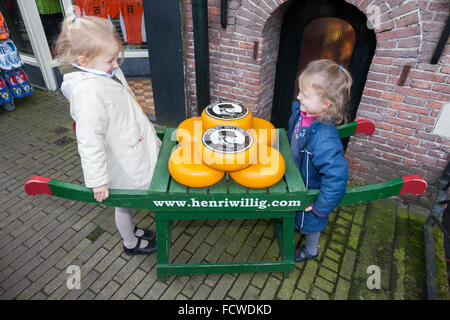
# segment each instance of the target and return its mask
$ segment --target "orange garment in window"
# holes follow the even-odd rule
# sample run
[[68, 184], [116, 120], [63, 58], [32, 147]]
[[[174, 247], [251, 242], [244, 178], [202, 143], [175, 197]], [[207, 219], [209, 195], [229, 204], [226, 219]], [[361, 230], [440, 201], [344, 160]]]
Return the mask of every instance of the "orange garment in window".
[[8, 32], [4, 18], [1, 12], [0, 13], [0, 39], [3, 40], [8, 38]]
[[123, 0], [120, 10], [121, 12], [121, 20], [123, 33], [124, 37], [124, 41], [128, 43], [141, 43], [146, 40], [145, 31], [145, 27], [143, 23], [143, 0]]
[[76, 0], [74, 5], [78, 6], [85, 15], [91, 15], [98, 16], [104, 18], [108, 18], [108, 13], [111, 18], [115, 18], [119, 16], [120, 4], [121, 0]]
[[104, 18], [107, 18], [108, 11], [107, 10], [107, 1], [103, 0], [76, 0], [75, 5], [79, 6], [82, 12], [87, 16], [96, 16]]
[[106, 0], [107, 10], [107, 11], [111, 18], [115, 18], [119, 17], [120, 10], [121, 0]]

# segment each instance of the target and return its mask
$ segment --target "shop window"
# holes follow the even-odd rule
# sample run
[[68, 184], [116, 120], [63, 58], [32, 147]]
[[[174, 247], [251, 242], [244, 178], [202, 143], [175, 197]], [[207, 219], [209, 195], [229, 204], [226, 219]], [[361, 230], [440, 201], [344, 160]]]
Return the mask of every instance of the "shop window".
[[93, 15], [109, 19], [115, 26], [123, 42], [125, 49], [147, 49], [147, 36], [145, 31], [145, 27], [143, 7], [143, 0], [75, 0], [71, 2], [80, 8], [81, 13], [84, 15]]
[[9, 32], [9, 36], [14, 42], [19, 51], [27, 54], [34, 55], [30, 41], [26, 30], [25, 25], [16, 0], [2, 0], [0, 3], [0, 10], [2, 13], [7, 26]]
[[60, 30], [60, 25], [64, 19], [61, 7], [60, 0], [36, 0], [36, 3], [41, 20], [47, 41], [51, 52], [52, 58], [56, 57], [55, 56], [54, 44], [57, 38], [58, 34]]

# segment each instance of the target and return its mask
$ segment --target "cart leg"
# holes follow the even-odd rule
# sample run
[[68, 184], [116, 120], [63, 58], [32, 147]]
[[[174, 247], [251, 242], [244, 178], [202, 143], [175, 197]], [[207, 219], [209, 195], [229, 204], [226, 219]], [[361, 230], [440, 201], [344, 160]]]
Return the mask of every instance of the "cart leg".
[[[282, 249], [283, 260], [288, 261], [294, 265], [295, 267], [294, 260], [294, 231], [295, 225], [294, 227], [295, 214], [293, 217], [289, 218], [284, 218], [283, 221], [283, 228], [282, 232], [283, 236], [283, 251]], [[290, 273], [285, 271], [284, 276], [286, 278], [288, 278]]]
[[168, 259], [170, 242], [168, 230], [169, 224], [167, 220], [160, 220], [156, 219], [156, 234], [157, 268], [157, 273], [158, 277], [165, 281], [167, 280], [167, 275], [163, 275], [163, 270], [159, 270], [158, 266], [163, 265], [168, 265]]

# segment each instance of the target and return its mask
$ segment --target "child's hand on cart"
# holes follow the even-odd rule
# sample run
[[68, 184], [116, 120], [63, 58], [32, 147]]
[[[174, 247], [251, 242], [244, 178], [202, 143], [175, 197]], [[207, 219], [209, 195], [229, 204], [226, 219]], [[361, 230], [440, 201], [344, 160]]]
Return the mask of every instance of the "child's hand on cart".
[[94, 197], [98, 202], [102, 202], [104, 200], [109, 197], [109, 191], [107, 185], [101, 185], [103, 186], [95, 187], [94, 188], [93, 187]]

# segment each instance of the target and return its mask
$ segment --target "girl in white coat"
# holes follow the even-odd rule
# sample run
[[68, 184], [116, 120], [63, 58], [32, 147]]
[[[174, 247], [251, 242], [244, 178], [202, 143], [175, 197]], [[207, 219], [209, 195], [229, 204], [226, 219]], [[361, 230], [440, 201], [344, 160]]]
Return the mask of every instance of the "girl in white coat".
[[[76, 124], [76, 132], [78, 147], [86, 187], [93, 189], [95, 199], [101, 202], [109, 196], [109, 189], [148, 189], [152, 178], [161, 142], [157, 136], [153, 126], [144, 113], [130, 89], [117, 62], [119, 54], [124, 50], [120, 39], [110, 21], [92, 16], [86, 16], [81, 18], [68, 18], [63, 22], [61, 32], [56, 43], [56, 49], [59, 61], [66, 67], [61, 90], [70, 103], [70, 113]], [[117, 227], [124, 241], [124, 251], [128, 254], [151, 254], [156, 248], [154, 231], [136, 228], [133, 224], [130, 209], [115, 208], [115, 219]]]

